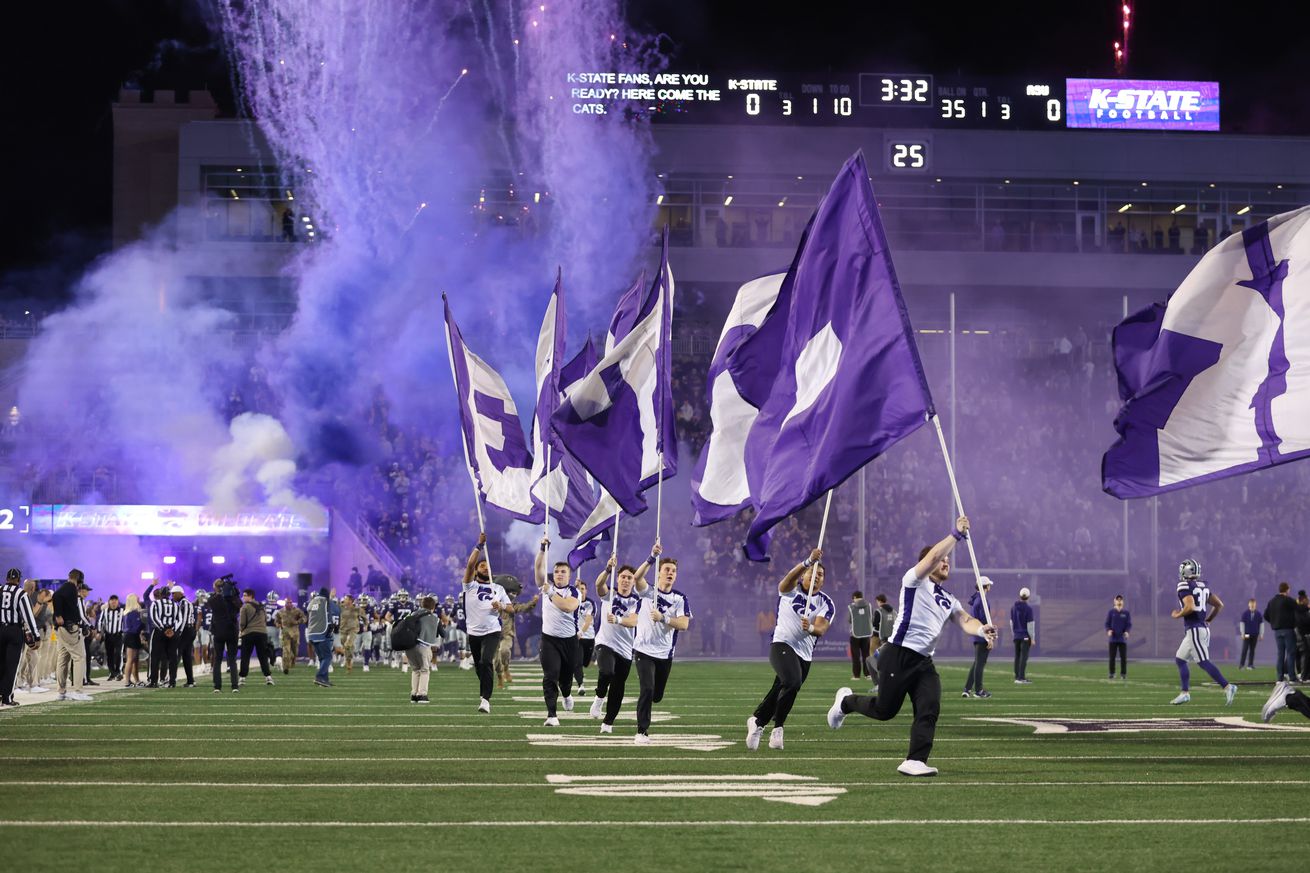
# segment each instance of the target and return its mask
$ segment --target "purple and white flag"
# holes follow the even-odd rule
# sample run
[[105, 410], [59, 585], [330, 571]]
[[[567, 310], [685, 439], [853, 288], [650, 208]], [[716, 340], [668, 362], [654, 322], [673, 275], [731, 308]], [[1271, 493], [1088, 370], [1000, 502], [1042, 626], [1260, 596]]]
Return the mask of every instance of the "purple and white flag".
[[[926, 423], [933, 407], [862, 152], [847, 161], [815, 214], [778, 297], [787, 314], [776, 378], [745, 443], [745, 458], [749, 491], [756, 513], [747, 536], [746, 555], [753, 560], [767, 560], [770, 528], [803, 508]], [[767, 341], [770, 335], [761, 328], [743, 346]]]
[[[693, 523], [699, 526], [715, 523], [731, 516], [750, 505], [750, 493], [746, 474], [745, 453], [746, 440], [759, 414], [759, 405], [766, 399], [777, 374], [780, 343], [761, 343], [746, 347], [746, 341], [756, 333], [774, 310], [787, 274], [780, 272], [755, 279], [741, 286], [723, 327], [708, 373], [708, 400], [712, 427], [692, 476]], [[783, 312], [772, 318], [776, 325], [784, 324], [787, 314]], [[760, 361], [761, 353], [771, 353], [772, 361]]]
[[466, 347], [453, 317], [448, 299], [443, 295], [448, 353], [454, 379], [466, 461], [484, 502], [521, 520], [541, 522], [540, 511], [534, 504], [530, 491], [533, 464], [515, 404], [504, 380], [496, 371]]
[[[558, 275], [539, 334], [535, 364], [537, 396], [533, 430], [533, 474], [532, 497], [538, 511], [537, 522], [543, 522], [548, 505], [550, 517], [556, 520], [560, 535], [569, 539], [576, 535], [595, 503], [595, 489], [589, 475], [554, 436], [549, 421], [558, 407], [566, 383], [565, 370], [570, 367], [575, 374], [579, 369], [577, 358], [566, 365], [564, 358], [567, 333], [562, 275]], [[594, 363], [594, 348], [588, 340], [591, 362]], [[588, 364], [584, 348], [581, 364]], [[549, 459], [550, 469], [545, 468]]]
[[628, 514], [636, 515], [647, 507], [640, 493], [655, 484], [660, 475], [667, 479], [676, 473], [677, 447], [671, 388], [671, 323], [674, 283], [668, 260], [668, 239], [666, 230], [659, 272], [646, 297], [635, 310], [641, 317], [583, 379], [566, 389], [564, 400], [552, 420], [554, 431], [563, 445]]
[[1310, 457], [1310, 282], [1304, 267], [1310, 264], [1310, 206], [1274, 217], [1227, 238], [1207, 252], [1165, 304], [1156, 304], [1129, 317], [1114, 330], [1113, 343], [1122, 407], [1113, 424], [1121, 437], [1102, 458], [1103, 490], [1121, 499], [1149, 496]]

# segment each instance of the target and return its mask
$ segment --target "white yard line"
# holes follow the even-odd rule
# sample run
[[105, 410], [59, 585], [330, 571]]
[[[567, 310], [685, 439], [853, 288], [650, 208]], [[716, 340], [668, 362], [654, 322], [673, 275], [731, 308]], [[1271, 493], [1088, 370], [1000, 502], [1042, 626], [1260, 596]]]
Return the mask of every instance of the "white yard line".
[[[437, 828], [441, 829], [464, 828], [613, 828], [621, 830], [636, 828], [777, 827], [784, 824], [811, 827], [927, 826], [1147, 826], [1195, 827], [1196, 819], [1143, 819], [1139, 818], [1071, 819], [954, 819], [942, 818], [808, 820], [794, 817], [779, 819], [743, 820], [694, 820], [636, 819], [617, 822], [577, 820], [550, 820], [406, 821], [256, 821], [227, 822], [230, 826], [271, 829], [292, 828], [373, 828], [390, 829]], [[0, 820], [0, 827], [23, 828], [123, 828], [129, 827], [162, 828], [214, 828], [213, 820], [187, 821], [103, 821], [62, 819], [58, 820]], [[1205, 819], [1208, 824], [1231, 825], [1281, 825], [1310, 823], [1310, 817], [1287, 817], [1283, 818], [1233, 818]]]

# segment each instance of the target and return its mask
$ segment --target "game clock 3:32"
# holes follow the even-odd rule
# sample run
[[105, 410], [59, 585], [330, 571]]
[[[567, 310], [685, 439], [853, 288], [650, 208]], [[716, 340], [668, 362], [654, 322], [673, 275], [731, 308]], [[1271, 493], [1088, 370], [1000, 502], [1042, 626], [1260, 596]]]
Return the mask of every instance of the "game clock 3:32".
[[895, 173], [925, 173], [931, 170], [932, 158], [931, 139], [926, 137], [906, 137], [890, 136], [885, 139], [884, 153], [886, 170]]

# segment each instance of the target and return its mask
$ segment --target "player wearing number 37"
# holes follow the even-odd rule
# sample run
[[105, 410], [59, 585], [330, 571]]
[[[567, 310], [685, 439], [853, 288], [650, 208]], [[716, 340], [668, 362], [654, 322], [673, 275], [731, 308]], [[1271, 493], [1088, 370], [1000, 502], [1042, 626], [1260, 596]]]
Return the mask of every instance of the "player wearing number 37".
[[904, 574], [900, 591], [896, 621], [878, 662], [877, 696], [854, 695], [849, 687], [840, 688], [826, 718], [833, 729], [839, 728], [852, 711], [883, 722], [894, 718], [908, 696], [912, 703], [914, 715], [907, 758], [897, 769], [903, 776], [933, 776], [939, 771], [925, 763], [931, 751], [940, 708], [941, 682], [931, 657], [947, 619], [953, 619], [967, 635], [982, 637], [990, 649], [996, 641], [996, 628], [973, 618], [959, 600], [942, 586], [950, 576], [950, 555], [958, 543], [968, 537], [969, 518], [961, 516], [949, 534], [936, 544], [922, 549], [918, 563]]
[[[1223, 602], [1200, 577], [1201, 569], [1198, 561], [1189, 558], [1180, 563], [1177, 591], [1180, 607], [1171, 612], [1171, 617], [1184, 619], [1184, 638], [1175, 656], [1180, 676], [1181, 692], [1170, 702], [1176, 705], [1190, 702], [1190, 674], [1188, 662], [1198, 663], [1225, 692], [1226, 704], [1231, 704], [1238, 688], [1228, 682], [1209, 658], [1210, 624], [1223, 609]], [[1212, 607], [1208, 615], [1206, 610]]]

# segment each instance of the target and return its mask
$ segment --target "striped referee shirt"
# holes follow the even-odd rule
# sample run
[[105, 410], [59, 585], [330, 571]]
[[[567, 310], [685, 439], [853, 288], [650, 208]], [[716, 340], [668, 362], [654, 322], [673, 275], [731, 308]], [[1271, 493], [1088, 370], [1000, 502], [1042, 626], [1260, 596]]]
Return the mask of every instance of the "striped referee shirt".
[[178, 610], [179, 616], [177, 627], [178, 631], [184, 631], [189, 628], [194, 628], [196, 620], [196, 609], [194, 604], [187, 600], [183, 599], [174, 603]]
[[37, 624], [26, 593], [19, 585], [7, 583], [0, 584], [0, 626], [20, 625], [24, 631], [34, 637], [39, 637]]
[[106, 634], [118, 634], [123, 632], [123, 620], [125, 612], [125, 608], [121, 607], [113, 608], [106, 607], [101, 613], [99, 622], [100, 630]]
[[153, 628], [159, 632], [171, 628], [176, 631], [181, 629], [179, 622], [181, 614], [178, 608], [179, 604], [167, 599], [154, 601], [151, 605], [149, 614]]

